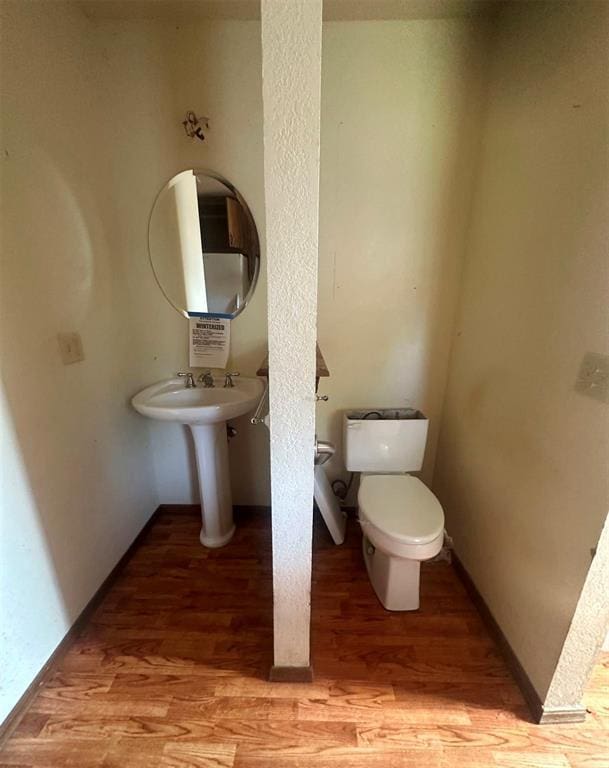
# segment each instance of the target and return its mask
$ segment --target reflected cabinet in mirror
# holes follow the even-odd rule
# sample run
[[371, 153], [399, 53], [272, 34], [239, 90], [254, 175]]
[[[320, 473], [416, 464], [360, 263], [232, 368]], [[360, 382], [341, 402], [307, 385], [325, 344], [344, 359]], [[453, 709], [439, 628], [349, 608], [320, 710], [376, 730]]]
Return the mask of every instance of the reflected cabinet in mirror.
[[149, 250], [151, 263], [157, 282], [168, 301], [186, 317], [212, 315], [234, 318], [245, 308], [253, 293], [258, 277], [260, 261], [259, 239], [253, 218], [244, 200], [239, 193], [228, 181], [212, 173], [190, 169], [177, 174], [166, 184], [157, 197], [151, 213], [149, 225]]

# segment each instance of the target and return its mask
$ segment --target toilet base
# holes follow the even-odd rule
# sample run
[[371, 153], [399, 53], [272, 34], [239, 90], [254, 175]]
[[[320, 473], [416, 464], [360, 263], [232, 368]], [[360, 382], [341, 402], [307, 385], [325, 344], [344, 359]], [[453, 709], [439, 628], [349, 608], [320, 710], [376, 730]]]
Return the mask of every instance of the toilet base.
[[418, 610], [419, 604], [420, 561], [391, 556], [376, 548], [364, 534], [362, 538], [364, 559], [370, 580], [376, 594], [384, 608], [390, 611], [407, 611]]

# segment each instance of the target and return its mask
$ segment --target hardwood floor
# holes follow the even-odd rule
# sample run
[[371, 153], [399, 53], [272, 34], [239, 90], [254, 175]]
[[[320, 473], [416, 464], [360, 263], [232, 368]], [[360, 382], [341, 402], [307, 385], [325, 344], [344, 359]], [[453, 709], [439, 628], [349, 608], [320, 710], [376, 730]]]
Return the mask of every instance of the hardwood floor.
[[313, 684], [268, 683], [272, 638], [270, 523], [262, 513], [241, 518], [234, 541], [224, 550], [205, 550], [198, 544], [198, 516], [170, 509], [158, 519], [97, 612], [38, 693], [0, 755], [0, 765], [43, 768], [58, 766], [115, 768], [209, 766], [220, 768], [491, 768], [609, 768], [609, 653], [600, 660], [590, 687], [588, 720], [581, 725], [541, 726], [530, 724], [525, 703], [452, 568], [444, 563], [426, 564], [422, 576], [422, 609], [417, 613], [393, 614], [384, 611], [371, 591], [361, 558], [359, 533], [352, 523], [345, 545], [334, 548], [324, 530], [316, 526], [313, 597]]

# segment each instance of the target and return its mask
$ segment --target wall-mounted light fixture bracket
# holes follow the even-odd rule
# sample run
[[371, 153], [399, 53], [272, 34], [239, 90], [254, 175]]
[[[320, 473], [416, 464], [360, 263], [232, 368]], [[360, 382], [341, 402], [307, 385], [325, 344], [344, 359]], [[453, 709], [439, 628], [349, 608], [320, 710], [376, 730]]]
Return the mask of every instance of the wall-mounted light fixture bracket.
[[204, 131], [209, 130], [209, 118], [205, 117], [197, 117], [193, 111], [187, 111], [185, 120], [182, 121], [186, 134], [190, 138], [197, 138], [202, 141], [205, 141]]

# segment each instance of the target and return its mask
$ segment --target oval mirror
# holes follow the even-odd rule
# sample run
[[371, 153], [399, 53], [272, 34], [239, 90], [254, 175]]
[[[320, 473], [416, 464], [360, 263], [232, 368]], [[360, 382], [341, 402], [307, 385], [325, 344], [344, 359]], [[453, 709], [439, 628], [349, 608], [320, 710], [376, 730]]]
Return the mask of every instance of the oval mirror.
[[258, 236], [254, 220], [242, 196], [228, 181], [212, 173], [190, 169], [177, 174], [165, 186], [156, 198], [149, 220], [149, 251], [152, 268], [160, 288], [170, 303], [184, 316], [218, 316], [234, 318], [244, 309], [253, 294], [259, 273], [260, 253]]

